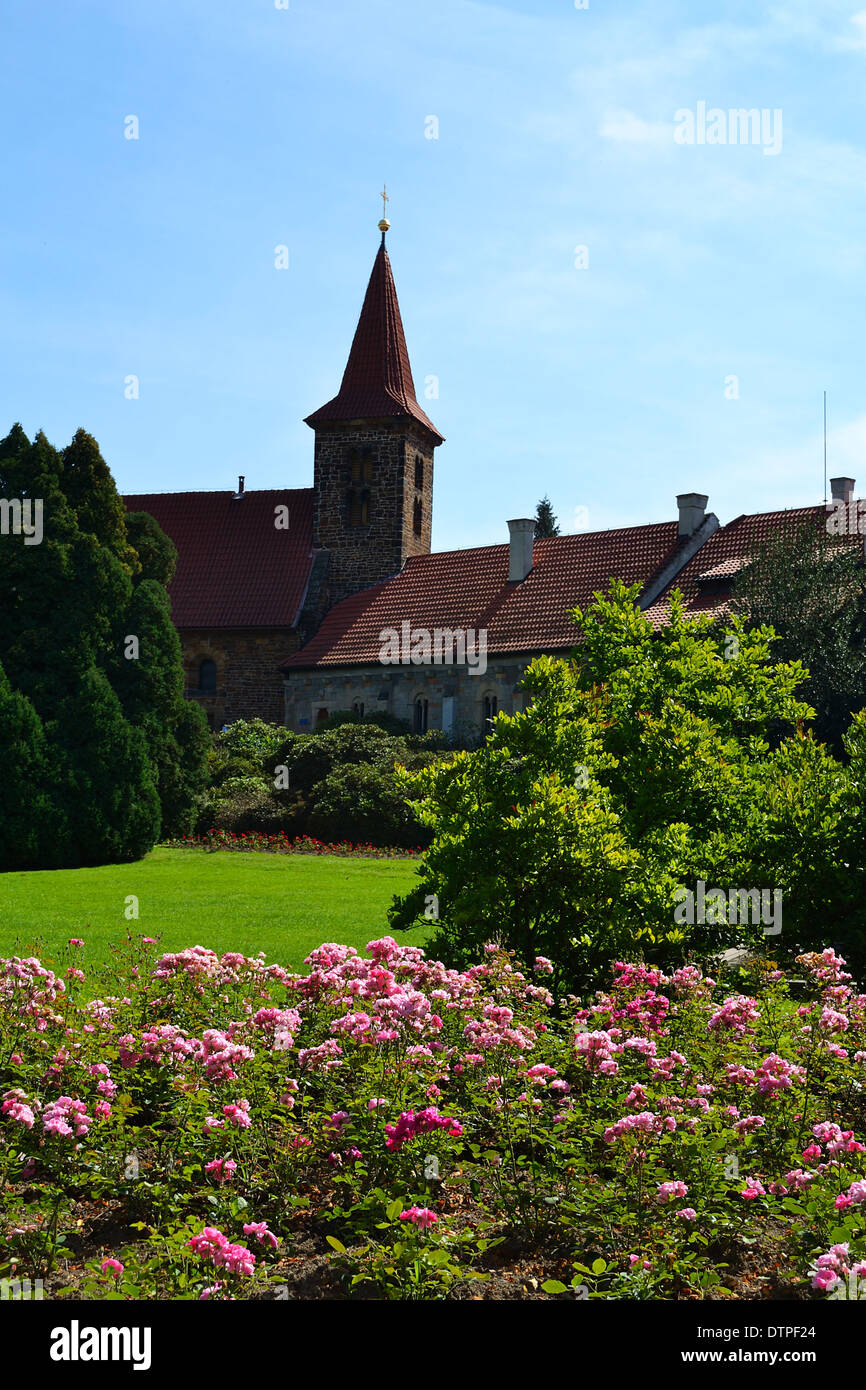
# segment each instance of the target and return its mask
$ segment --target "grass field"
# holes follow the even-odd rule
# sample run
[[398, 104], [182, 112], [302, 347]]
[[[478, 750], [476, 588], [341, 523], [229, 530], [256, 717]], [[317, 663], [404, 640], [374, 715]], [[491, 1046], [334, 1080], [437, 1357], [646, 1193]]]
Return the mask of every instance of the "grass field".
[[[158, 937], [162, 948], [170, 951], [199, 943], [218, 952], [235, 949], [251, 956], [264, 949], [268, 959], [296, 968], [312, 949], [326, 941], [338, 941], [362, 949], [368, 941], [388, 933], [387, 910], [394, 895], [405, 892], [412, 883], [417, 864], [406, 859], [370, 859], [166, 849], [159, 848], [137, 863], [81, 869], [0, 874], [0, 954], [37, 954], [46, 959], [72, 936], [84, 938], [90, 960], [108, 959], [110, 945], [122, 942], [128, 932]], [[407, 944], [422, 944], [429, 933], [420, 928], [399, 938]], [[130, 894], [138, 899], [139, 919], [127, 921], [124, 914]]]

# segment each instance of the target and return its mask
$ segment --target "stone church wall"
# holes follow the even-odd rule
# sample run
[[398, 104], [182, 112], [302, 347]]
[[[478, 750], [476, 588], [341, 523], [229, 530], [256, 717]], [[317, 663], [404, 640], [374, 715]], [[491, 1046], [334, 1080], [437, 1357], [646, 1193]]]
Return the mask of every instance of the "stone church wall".
[[413, 725], [416, 699], [427, 700], [427, 729], [443, 729], [461, 740], [479, 742], [485, 721], [485, 697], [496, 699], [496, 712], [513, 713], [525, 707], [525, 694], [516, 688], [532, 656], [499, 658], [489, 657], [485, 674], [470, 674], [466, 668], [437, 665], [400, 667], [376, 665], [294, 672], [285, 677], [284, 723], [295, 732], [310, 732], [321, 720], [321, 714], [352, 709], [358, 702], [366, 717], [373, 713], [388, 713]]
[[[284, 707], [283, 679], [276, 667], [296, 650], [299, 644], [297, 633], [291, 629], [281, 629], [184, 630], [180, 631], [185, 677], [185, 694], [205, 709], [210, 726], [218, 730], [225, 724], [237, 720], [257, 717], [272, 723], [282, 723]], [[216, 663], [216, 687], [213, 693], [202, 693], [199, 675], [203, 660]]]

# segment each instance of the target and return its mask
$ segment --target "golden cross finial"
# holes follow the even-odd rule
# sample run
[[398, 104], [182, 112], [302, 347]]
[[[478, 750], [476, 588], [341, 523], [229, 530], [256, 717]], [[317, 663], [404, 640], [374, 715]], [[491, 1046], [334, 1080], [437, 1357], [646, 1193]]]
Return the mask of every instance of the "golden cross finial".
[[387, 218], [386, 211], [386, 206], [390, 199], [387, 193], [387, 186], [383, 184], [383, 189], [380, 195], [383, 200], [383, 216], [378, 225], [382, 233], [382, 243], [384, 247], [385, 232], [390, 228], [390, 224]]

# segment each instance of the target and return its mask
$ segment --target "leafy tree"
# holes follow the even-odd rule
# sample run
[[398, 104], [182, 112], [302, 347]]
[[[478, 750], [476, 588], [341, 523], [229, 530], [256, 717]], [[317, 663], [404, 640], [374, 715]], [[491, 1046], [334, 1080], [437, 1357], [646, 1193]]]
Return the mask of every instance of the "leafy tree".
[[[598, 978], [611, 959], [636, 951], [663, 963], [684, 959], [690, 949], [711, 954], [739, 940], [760, 942], [768, 920], [739, 922], [740, 900], [734, 899], [734, 922], [720, 916], [717, 902], [705, 921], [688, 921], [684, 890], [762, 890], [782, 892], [782, 948], [809, 940], [845, 915], [846, 874], [836, 855], [846, 816], [846, 771], [801, 728], [812, 711], [795, 693], [805, 674], [798, 662], [772, 663], [770, 629], [747, 629], [739, 617], [729, 624], [735, 643], [707, 619], [686, 619], [680, 593], [672, 597], [670, 623], [657, 634], [636, 606], [638, 588], [615, 583], [586, 613], [574, 610], [582, 641], [574, 659], [539, 658], [529, 667], [523, 684], [534, 698], [525, 712], [498, 715], [483, 747], [402, 779], [433, 839], [419, 872], [419, 885], [391, 909], [392, 926], [405, 929], [422, 919], [424, 904], [437, 900], [440, 926], [432, 948], [453, 965], [468, 963], [488, 939], [501, 939], [530, 966], [539, 952], [554, 959], [559, 987], [581, 986]], [[788, 731], [772, 748], [768, 730]]]
[[809, 672], [800, 694], [815, 710], [814, 733], [838, 754], [842, 752], [844, 736], [853, 713], [866, 706], [866, 578], [859, 546], [843, 545], [823, 527], [810, 522], [780, 532], [771, 538], [741, 575], [734, 589], [734, 607], [755, 627], [770, 626], [775, 630], [774, 658], [781, 660], [799, 659]]
[[559, 526], [548, 497], [546, 496], [537, 503], [535, 526], [535, 539], [555, 537], [560, 534]]

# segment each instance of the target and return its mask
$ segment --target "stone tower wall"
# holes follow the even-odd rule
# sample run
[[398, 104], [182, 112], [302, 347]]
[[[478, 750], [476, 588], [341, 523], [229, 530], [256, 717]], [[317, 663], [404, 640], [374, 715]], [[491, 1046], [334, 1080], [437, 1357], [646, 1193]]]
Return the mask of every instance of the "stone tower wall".
[[[434, 441], [427, 429], [410, 419], [386, 421], [361, 421], [319, 426], [316, 431], [314, 477], [314, 544], [330, 551], [326, 599], [328, 609], [343, 598], [400, 571], [408, 556], [430, 553], [433, 497]], [[352, 491], [368, 493], [369, 517], [367, 524], [351, 525], [349, 496]], [[352, 482], [351, 451], [368, 452], [372, 467], [370, 481]], [[416, 487], [416, 457], [422, 460], [423, 478], [421, 488]], [[415, 533], [415, 504], [421, 505], [421, 532]]]

